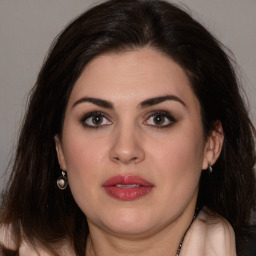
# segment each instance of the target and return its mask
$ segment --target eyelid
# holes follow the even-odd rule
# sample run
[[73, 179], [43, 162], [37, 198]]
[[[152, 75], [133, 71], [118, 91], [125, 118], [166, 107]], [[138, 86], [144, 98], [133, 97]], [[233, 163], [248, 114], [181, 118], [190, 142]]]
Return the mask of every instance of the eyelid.
[[[177, 122], [177, 120], [169, 111], [163, 110], [154, 110], [156, 111], [152, 111], [143, 117], [145, 121], [142, 123], [146, 125], [146, 126], [150, 126], [156, 128], [166, 128], [172, 125]], [[109, 115], [101, 111], [92, 111], [82, 116], [84, 117], [82, 117], [80, 120], [83, 126], [86, 128], [96, 129], [104, 127], [112, 124], [111, 117], [110, 119]], [[162, 116], [167, 119], [169, 120], [168, 124], [149, 124], [147, 123], [150, 118], [152, 118], [157, 115]], [[91, 118], [95, 116], [100, 116], [106, 119], [108, 123], [100, 123], [99, 125], [95, 124], [90, 124], [86, 123], [86, 119], [87, 121], [90, 117]]]
[[[175, 123], [177, 122], [177, 120], [169, 111], [161, 110], [155, 110], [157, 111], [153, 111], [146, 116], [146, 119], [143, 123], [148, 126], [150, 126], [156, 128], [165, 128], [169, 127]], [[164, 125], [150, 124], [146, 124], [146, 121], [147, 121], [151, 118], [155, 116], [158, 116], [156, 115], [162, 116], [166, 118], [170, 121], [169, 123]]]
[[[101, 111], [94, 111], [90, 112], [84, 115], [83, 116], [80, 121], [81, 121], [82, 125], [86, 128], [90, 128], [95, 129], [110, 125], [111, 123], [112, 125], [112, 122], [108, 116], [108, 115], [104, 113]], [[86, 120], [88, 120], [88, 119], [93, 117], [94, 116], [100, 116], [108, 120], [109, 123], [108, 124], [104, 124], [94, 125], [86, 124]]]

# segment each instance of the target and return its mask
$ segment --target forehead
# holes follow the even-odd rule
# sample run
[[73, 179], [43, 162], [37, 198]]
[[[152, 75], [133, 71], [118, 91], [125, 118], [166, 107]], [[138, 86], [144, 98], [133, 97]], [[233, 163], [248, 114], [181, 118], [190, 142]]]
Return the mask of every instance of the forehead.
[[85, 68], [81, 75], [76, 82], [70, 96], [70, 101], [75, 101], [79, 97], [83, 97], [87, 96], [94, 97], [103, 98], [110, 101], [122, 101], [134, 99], [143, 100], [148, 97], [167, 94], [173, 94], [177, 96], [188, 97], [195, 97], [190, 85], [188, 78], [181, 66], [180, 66], [169, 57], [150, 48], [145, 48], [138, 50], [119, 53], [109, 53], [101, 55], [92, 60]]

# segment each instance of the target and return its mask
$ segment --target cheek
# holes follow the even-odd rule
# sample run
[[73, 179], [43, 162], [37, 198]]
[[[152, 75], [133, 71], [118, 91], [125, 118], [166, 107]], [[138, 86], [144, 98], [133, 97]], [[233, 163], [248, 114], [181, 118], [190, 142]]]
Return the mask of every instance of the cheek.
[[102, 167], [103, 160], [106, 156], [106, 151], [95, 142], [88, 144], [83, 140], [81, 140], [76, 143], [72, 143], [68, 149], [65, 156], [67, 168], [67, 172], [70, 179], [75, 181], [78, 183], [82, 183], [86, 182], [85, 184], [91, 181], [94, 177], [96, 178], [100, 171], [101, 165]]
[[80, 126], [82, 125], [70, 122], [65, 128], [65, 132], [63, 135], [63, 148], [65, 149], [64, 154], [68, 171], [68, 172], [72, 173], [76, 171], [77, 175], [84, 174], [93, 169], [101, 162], [104, 157], [106, 149], [104, 145], [106, 144], [104, 136], [98, 136], [98, 137], [94, 135], [93, 131], [84, 130], [87, 129]]
[[96, 147], [91, 146], [91, 147], [84, 146], [80, 141], [79, 144], [74, 145], [73, 150], [71, 146], [69, 151], [67, 159], [67, 175], [70, 189], [74, 199], [84, 214], [87, 215], [91, 213], [92, 216], [97, 215], [97, 211], [102, 211], [96, 207], [98, 207], [97, 203], [95, 203], [99, 201], [98, 194], [94, 192], [100, 189], [99, 177], [100, 173], [101, 158], [97, 153]]
[[158, 163], [162, 164], [164, 166], [175, 166], [188, 171], [197, 167], [200, 171], [204, 153], [204, 146], [203, 137], [200, 132], [195, 133], [189, 132], [177, 132], [169, 136], [168, 139], [164, 138], [160, 143], [156, 143], [156, 145], [149, 147], [153, 149], [151, 153], [156, 159], [159, 159]]
[[197, 188], [201, 172], [201, 168], [204, 154], [204, 145], [202, 133], [200, 129], [194, 133], [190, 130], [183, 130], [179, 129], [179, 132], [175, 132], [167, 140], [163, 140], [162, 143], [153, 146], [154, 151], [151, 151], [151, 159], [154, 159], [152, 164], [153, 168], [159, 170], [155, 178], [161, 179], [161, 185], [165, 191], [165, 194], [170, 196], [170, 200], [175, 200], [170, 203], [179, 203], [179, 201], [189, 201]]
[[89, 136], [84, 136], [84, 131], [80, 132], [78, 131], [69, 134], [68, 132], [69, 136], [64, 137], [63, 144], [63, 148], [65, 148], [64, 155], [66, 163], [67, 169], [67, 174], [70, 188], [75, 199], [80, 206], [83, 205], [82, 200], [89, 202], [89, 198], [95, 197], [96, 195], [92, 193], [96, 188], [96, 186], [100, 186], [99, 178], [102, 174], [101, 170], [107, 151], [105, 146], [104, 139], [96, 140]]

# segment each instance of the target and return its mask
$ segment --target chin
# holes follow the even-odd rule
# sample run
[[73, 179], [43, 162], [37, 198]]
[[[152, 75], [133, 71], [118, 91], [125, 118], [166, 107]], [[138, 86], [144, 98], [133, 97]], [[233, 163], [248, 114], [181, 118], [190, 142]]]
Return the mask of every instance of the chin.
[[151, 230], [154, 229], [154, 223], [158, 223], [160, 222], [156, 220], [154, 221], [155, 218], [148, 213], [149, 212], [127, 209], [122, 209], [124, 210], [116, 211], [115, 213], [108, 215], [103, 224], [104, 224], [105, 228], [106, 229], [112, 233], [114, 233], [125, 236], [134, 236], [138, 237], [150, 233]]

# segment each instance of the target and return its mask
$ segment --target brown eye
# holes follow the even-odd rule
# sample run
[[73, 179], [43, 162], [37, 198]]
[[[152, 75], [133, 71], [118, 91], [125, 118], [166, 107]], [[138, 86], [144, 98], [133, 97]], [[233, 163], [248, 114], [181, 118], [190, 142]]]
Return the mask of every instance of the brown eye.
[[151, 126], [157, 128], [166, 128], [170, 126], [176, 122], [176, 119], [171, 115], [167, 112], [163, 111], [158, 111], [154, 113], [143, 123], [149, 126]]
[[157, 115], [153, 117], [153, 121], [155, 125], [162, 125], [165, 121], [166, 119], [167, 118], [162, 115]]
[[103, 121], [103, 119], [102, 115], [100, 115], [92, 117], [92, 123], [95, 125], [101, 125]]
[[108, 125], [112, 124], [112, 123], [103, 113], [99, 112], [94, 112], [86, 115], [81, 121], [84, 126], [90, 128], [97, 128]]

